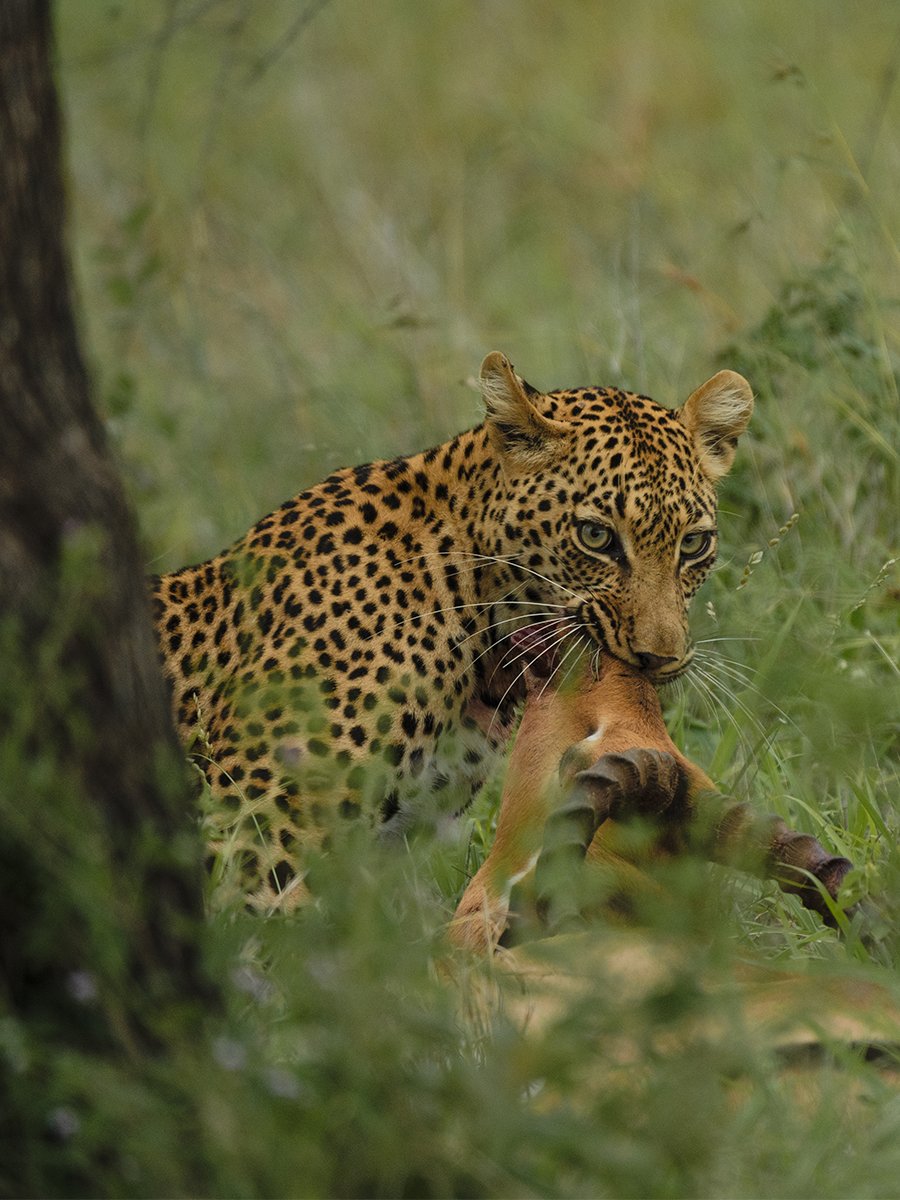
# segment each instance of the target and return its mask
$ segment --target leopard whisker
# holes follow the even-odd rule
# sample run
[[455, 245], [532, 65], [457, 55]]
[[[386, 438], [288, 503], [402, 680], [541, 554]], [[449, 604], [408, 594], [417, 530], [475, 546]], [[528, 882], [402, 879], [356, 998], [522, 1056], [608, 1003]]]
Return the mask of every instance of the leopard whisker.
[[491, 562], [500, 565], [508, 566], [526, 573], [573, 597], [581, 603], [585, 603], [585, 599], [572, 589], [524, 564], [516, 562], [513, 558], [494, 555], [477, 554], [473, 552], [457, 551], [448, 551], [419, 556], [420, 557], [445, 557], [473, 559], [480, 562]]
[[[745, 713], [751, 726], [755, 726], [758, 735], [755, 741], [750, 739], [743, 728], [737, 721], [727, 707], [723, 707], [716, 703], [711, 711], [716, 718], [720, 712], [724, 712], [734, 727], [741, 742], [748, 750], [747, 759], [737, 779], [743, 778], [751, 769], [753, 763], [758, 771], [761, 749], [770, 750], [774, 743], [777, 735], [777, 730], [773, 729], [767, 731], [762, 724], [721, 681], [708, 677], [713, 684]], [[704, 688], [716, 701], [717, 699], [705, 683]], [[695, 677], [693, 683], [700, 683]]]
[[[559, 688], [564, 688], [573, 670], [577, 669], [578, 665], [583, 659], [580, 655], [565, 674]], [[585, 635], [581, 635], [579, 642], [583, 654], [586, 650], [590, 650], [591, 640], [589, 636]]]
[[705, 680], [708, 686], [718, 692], [720, 696], [731, 702], [742, 712], [749, 722], [760, 734], [764, 734], [764, 728], [758, 717], [751, 710], [726, 683], [697, 665], [694, 670]]
[[[515, 622], [522, 622], [523, 614], [516, 615], [493, 622], [480, 629], [469, 634], [456, 644], [460, 647], [473, 638], [505, 625]], [[529, 620], [529, 625], [539, 625], [549, 622], [558, 622], [566, 618], [560, 618], [556, 613], [547, 613], [543, 614], [533, 614], [537, 619], [533, 621]], [[500, 642], [513, 635], [517, 630], [505, 634], [489, 647], [487, 652], [495, 648]]]
[[[584, 647], [585, 639], [580, 636], [576, 641], [563, 656], [560, 661], [547, 678], [542, 687], [537, 699], [541, 698], [555, 675], [561, 670], [563, 665], [575, 650], [582, 651]], [[574, 668], [577, 667], [580, 657], [577, 657], [575, 661], [567, 672], [561, 685], [562, 687]]]
[[744, 674], [745, 670], [757, 674], [756, 670], [716, 654], [702, 651], [700, 658], [707, 670], [712, 674], [715, 668], [724, 676], [760, 698], [766, 704], [770, 707], [786, 722], [799, 731], [797, 724], [788, 714], [758, 687]]
[[[492, 732], [496, 718], [507, 696], [518, 681], [523, 671], [528, 669], [542, 654], [564, 641], [566, 637], [570, 636], [571, 630], [567, 629], [558, 639], [548, 645], [545, 638], [540, 649], [533, 657], [530, 662], [517, 673], [508, 685], [495, 708], [495, 713], [488, 728], [488, 736]], [[526, 656], [535, 647], [529, 646], [510, 662], [518, 661]]]
[[723, 654], [716, 650], [707, 650], [701, 649], [697, 652], [710, 662], [727, 664], [737, 669], [754, 674], [758, 674], [758, 669], [740, 660], [733, 659]]
[[723, 715], [731, 724], [741, 742], [746, 743], [747, 741], [743, 728], [720, 698], [696, 669], [681, 678], [686, 682], [689, 682], [702, 702], [706, 710], [715, 722], [721, 732]]
[[[513, 637], [517, 630], [514, 629], [505, 634], [490, 645], [473, 659], [471, 666], [475, 665], [481, 658], [498, 649], [502, 642]], [[529, 623], [529, 628], [545, 625], [558, 625], [566, 618], [561, 618], [554, 614], [548, 614], [542, 619]], [[498, 626], [520, 620], [519, 615], [486, 627], [484, 631], [475, 631], [457, 645], [462, 645], [471, 638]], [[494, 669], [491, 674], [491, 680], [503, 664], [501, 661]]]
[[468, 603], [430, 610], [423, 613], [415, 613], [394, 624], [393, 628], [399, 628], [414, 621], [423, 621], [434, 616], [469, 609], [481, 609], [490, 608], [497, 604], [503, 603], [511, 605], [537, 607], [543, 609], [553, 608], [565, 611], [571, 611], [567, 605], [549, 603], [545, 601], [511, 600], [502, 599]]
[[412, 556], [406, 559], [397, 559], [398, 564], [402, 565], [423, 560], [439, 557], [466, 557], [481, 560], [501, 562], [509, 562], [525, 553], [524, 549], [508, 556], [498, 555], [484, 555], [474, 551], [452, 550], [439, 550], [423, 552]]
[[695, 655], [695, 659], [701, 662], [709, 669], [715, 669], [736, 679], [746, 686], [751, 687], [750, 674], [757, 674], [755, 669], [733, 660], [728, 659], [715, 653], [697, 649]]
[[723, 642], [756, 642], [763, 639], [752, 636], [718, 636], [695, 640], [695, 646], [703, 646], [709, 644]]
[[590, 665], [590, 672], [593, 678], [598, 678], [599, 673], [600, 659], [602, 651], [601, 647], [597, 646], [591, 656]]
[[[586, 629], [583, 623], [577, 622], [573, 616], [568, 619], [553, 618], [543, 622], [536, 622], [535, 626], [543, 624], [556, 626], [558, 629], [565, 622], [567, 628], [563, 630], [562, 637], [558, 640], [564, 640], [566, 636], [570, 636], [576, 633], [580, 629]], [[534, 647], [529, 646], [519, 655], [514, 658], [510, 658], [508, 652], [504, 657], [496, 666], [492, 672], [490, 678], [493, 679], [496, 674], [502, 667], [511, 665], [525, 655], [525, 654]], [[552, 634], [553, 630], [548, 628], [547, 636], [542, 639], [540, 654], [546, 651], [547, 638]], [[590, 640], [582, 634], [578, 641], [583, 641], [589, 644]], [[512, 633], [504, 636], [500, 641], [513, 636]]]
[[[534, 647], [533, 645], [527, 646], [514, 656], [510, 657], [511, 651], [519, 648], [513, 645], [498, 664], [493, 674], [502, 667], [511, 665], [528, 655]], [[567, 626], [558, 640], [562, 640], [577, 628], [574, 617], [567, 618], [555, 618], [551, 621], [540, 622], [536, 624], [554, 625], [557, 629], [563, 624]], [[538, 655], [531, 661], [536, 661], [536, 657], [553, 647], [546, 644], [554, 632], [554, 629], [547, 629], [546, 634], [541, 640]], [[512, 637], [512, 631], [507, 637]]]
[[718, 672], [722, 677], [729, 680], [747, 690], [752, 691], [761, 696], [763, 695], [753, 684], [749, 676], [739, 669], [722, 662], [702, 660], [706, 669], [714, 673]]

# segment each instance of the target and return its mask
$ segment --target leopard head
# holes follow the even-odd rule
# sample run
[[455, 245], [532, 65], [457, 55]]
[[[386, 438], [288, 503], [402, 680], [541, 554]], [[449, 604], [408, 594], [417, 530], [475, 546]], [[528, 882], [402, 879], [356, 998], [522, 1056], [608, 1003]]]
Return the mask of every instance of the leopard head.
[[748, 382], [733, 371], [722, 370], [691, 394], [680, 410], [666, 409], [648, 398], [611, 388], [586, 388], [542, 394], [520, 378], [505, 355], [494, 352], [482, 363], [481, 383], [486, 409], [486, 429], [492, 451], [500, 463], [503, 485], [497, 504], [487, 511], [487, 525], [493, 533], [492, 554], [509, 563], [507, 583], [547, 609], [548, 630], [554, 613], [562, 624], [557, 626], [645, 671], [656, 683], [672, 679], [685, 670], [693, 656], [687, 621], [688, 604], [710, 572], [717, 553], [716, 485], [733, 463], [737, 441], [749, 422], [754, 402]]

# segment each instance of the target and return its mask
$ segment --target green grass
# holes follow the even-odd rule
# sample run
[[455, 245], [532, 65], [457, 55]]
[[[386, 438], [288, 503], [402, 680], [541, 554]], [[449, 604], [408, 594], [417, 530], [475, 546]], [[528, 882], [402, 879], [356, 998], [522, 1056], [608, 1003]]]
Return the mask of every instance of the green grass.
[[[618, 383], [675, 405], [722, 364], [744, 371], [759, 397], [751, 430], [723, 492], [721, 563], [695, 605], [696, 636], [707, 641], [713, 695], [690, 683], [665, 699], [674, 737], [729, 790], [811, 832], [858, 864], [851, 886], [875, 906], [869, 940], [838, 939], [770, 886], [688, 866], [671, 883], [679, 899], [649, 933], [681, 947], [674, 977], [635, 1001], [599, 960], [588, 1001], [572, 1002], [546, 1030], [523, 1040], [501, 1007], [465, 1009], [486, 971], [457, 962], [455, 987], [442, 976], [442, 926], [489, 840], [496, 785], [451, 838], [391, 859], [352, 839], [327, 862], [319, 904], [295, 918], [262, 922], [227, 909], [210, 922], [208, 956], [227, 998], [197, 1043], [153, 1063], [97, 1062], [36, 1029], [0, 1019], [0, 1053], [18, 1069], [12, 1102], [22, 1128], [12, 1178], [31, 1193], [313, 1195], [889, 1196], [900, 1193], [900, 1104], [883, 1076], [855, 1060], [824, 1069], [815, 1098], [803, 1104], [770, 1049], [727, 998], [710, 1000], [695, 984], [703, 971], [726, 980], [735, 954], [795, 969], [870, 973], [897, 988], [898, 790], [900, 415], [896, 228], [900, 227], [896, 10], [893, 4], [792, 3], [554, 4], [547, 0], [371, 4], [177, 0], [139, 5], [59, 0], [60, 76], [69, 121], [73, 246], [97, 393], [141, 522], [149, 569], [166, 569], [216, 553], [264, 512], [335, 466], [424, 447], [479, 419], [472, 376], [486, 351], [503, 348], [536, 386]], [[671, 1038], [687, 1015], [701, 1018], [692, 1036]], [[610, 1063], [625, 1038], [630, 1068]], [[24, 787], [41, 766], [21, 764]]]

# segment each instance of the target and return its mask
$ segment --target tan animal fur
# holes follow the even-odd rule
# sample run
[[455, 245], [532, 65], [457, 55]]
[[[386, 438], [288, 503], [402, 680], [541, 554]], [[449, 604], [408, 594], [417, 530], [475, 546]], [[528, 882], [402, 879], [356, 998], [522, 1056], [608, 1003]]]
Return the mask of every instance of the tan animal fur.
[[797, 892], [805, 904], [829, 918], [831, 912], [807, 874], [815, 875], [834, 897], [851, 863], [830, 855], [809, 835], [792, 833], [779, 818], [753, 819], [747, 806], [717, 798], [712, 780], [676, 748], [664, 723], [658, 695], [649, 680], [626, 663], [605, 654], [594, 660], [594, 671], [583, 665], [573, 686], [554, 686], [553, 663], [541, 662], [540, 646], [535, 646], [535, 670], [527, 672], [528, 698], [507, 773], [495, 839], [488, 857], [466, 889], [451, 924], [451, 938], [458, 944], [482, 952], [495, 948], [507, 925], [511, 888], [532, 870], [544, 851], [548, 828], [554, 843], [578, 843], [590, 862], [613, 868], [621, 888], [649, 886], [649, 878], [619, 852], [620, 818], [638, 814], [662, 817], [658, 847], [662, 852], [676, 850], [689, 823], [705, 805], [713, 818], [707, 850], [711, 859], [728, 860], [749, 843], [785, 890]]

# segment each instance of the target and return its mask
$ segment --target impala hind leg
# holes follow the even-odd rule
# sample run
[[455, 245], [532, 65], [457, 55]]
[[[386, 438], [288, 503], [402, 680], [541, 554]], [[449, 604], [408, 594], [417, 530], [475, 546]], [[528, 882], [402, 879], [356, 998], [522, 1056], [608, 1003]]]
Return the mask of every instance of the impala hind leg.
[[838, 902], [840, 889], [853, 864], [845, 857], [832, 854], [812, 835], [791, 830], [780, 817], [756, 816], [745, 803], [732, 803], [714, 824], [712, 843], [705, 848], [712, 860], [752, 868], [755, 859], [758, 872], [776, 881], [783, 892], [797, 895], [804, 907], [818, 914], [826, 925], [834, 927], [836, 923], [833, 913], [817, 884], [821, 886], [833, 902]]
[[683, 764], [670, 752], [647, 748], [638, 748], [604, 755], [582, 771], [568, 772], [564, 761], [560, 774], [569, 775], [570, 785], [565, 801], [550, 814], [546, 823], [543, 846], [535, 871], [535, 892], [538, 915], [552, 929], [580, 918], [580, 867], [590, 852], [591, 862], [611, 869], [623, 894], [656, 889], [647, 874], [605, 845], [600, 826], [635, 816], [656, 818], [665, 816], [674, 828], [682, 826], [688, 810], [690, 778]]

